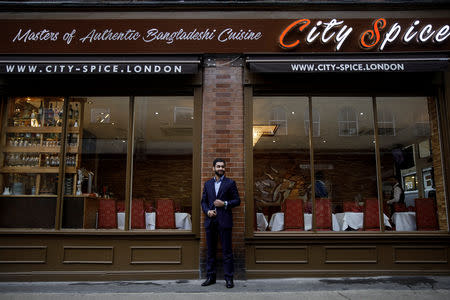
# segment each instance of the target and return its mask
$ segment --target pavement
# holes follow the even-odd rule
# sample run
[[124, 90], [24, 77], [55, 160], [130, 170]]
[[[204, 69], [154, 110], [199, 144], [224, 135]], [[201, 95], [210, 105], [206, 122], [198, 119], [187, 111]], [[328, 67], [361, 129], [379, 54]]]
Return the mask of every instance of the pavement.
[[450, 299], [450, 276], [412, 276], [328, 278], [299, 278], [277, 279], [236, 280], [234, 289], [226, 289], [224, 280], [218, 280], [216, 284], [206, 287], [199, 286], [203, 280], [117, 281], [95, 282], [0, 282], [0, 300], [62, 300], [66, 299], [75, 300], [114, 300], [118, 299], [137, 300], [166, 300], [191, 299], [195, 300], [212, 299], [216, 300], [229, 299], [237, 300], [256, 299], [260, 300], [273, 299], [347, 299], [379, 299], [383, 300], [392, 299], [400, 300], [425, 299]]

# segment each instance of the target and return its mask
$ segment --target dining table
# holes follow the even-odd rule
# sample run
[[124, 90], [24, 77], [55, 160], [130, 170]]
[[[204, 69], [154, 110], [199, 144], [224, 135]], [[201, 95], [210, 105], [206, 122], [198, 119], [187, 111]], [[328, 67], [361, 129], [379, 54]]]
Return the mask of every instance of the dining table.
[[[269, 223], [269, 227], [271, 231], [280, 231], [284, 230], [284, 214], [283, 212], [280, 212], [273, 214], [271, 218]], [[312, 214], [306, 213], [304, 213], [304, 231], [308, 231], [312, 229]], [[332, 215], [332, 231], [340, 231], [339, 225], [335, 215], [333, 213]]]
[[417, 230], [416, 223], [416, 214], [415, 212], [411, 212], [407, 211], [409, 212], [397, 212], [393, 213], [392, 218], [392, 220], [395, 225], [395, 230], [398, 231], [415, 231]]
[[[192, 223], [191, 216], [189, 213], [177, 212], [175, 214], [175, 225], [176, 229], [183, 230], [192, 230]], [[156, 212], [145, 212], [145, 225], [147, 230], [155, 230], [156, 220]], [[125, 212], [118, 212], [117, 215], [117, 223], [119, 229], [124, 230], [125, 216]]]
[[[341, 213], [338, 213], [334, 214], [336, 217], [341, 231], [352, 230], [358, 230], [362, 228], [363, 228], [364, 218], [364, 213], [362, 212], [345, 212]], [[388, 215], [383, 214], [384, 221], [384, 225], [388, 227], [392, 227], [387, 216]]]
[[262, 213], [256, 213], [257, 231], [266, 231], [266, 230], [268, 226], [268, 222], [265, 215]]

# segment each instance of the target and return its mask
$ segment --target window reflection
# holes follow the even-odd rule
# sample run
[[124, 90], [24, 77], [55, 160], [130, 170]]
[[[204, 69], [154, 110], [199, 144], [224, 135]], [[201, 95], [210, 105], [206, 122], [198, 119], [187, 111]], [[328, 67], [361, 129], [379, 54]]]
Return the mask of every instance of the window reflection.
[[[285, 230], [294, 231], [311, 230], [311, 202], [307, 195], [311, 182], [310, 178], [309, 147], [308, 139], [304, 129], [304, 115], [308, 110], [308, 99], [304, 97], [259, 97], [254, 99], [253, 106], [253, 134], [259, 136], [254, 141], [253, 154], [254, 176], [255, 226], [255, 230], [264, 231], [268, 230], [277, 231]], [[276, 125], [274, 132], [267, 130], [262, 133], [258, 129], [268, 125]], [[274, 120], [274, 110], [278, 117]]]
[[149, 230], [166, 229], [191, 230], [192, 199], [193, 137], [194, 111], [194, 102], [191, 96], [184, 97], [136, 97], [135, 102], [135, 139], [133, 159], [133, 180], [131, 222], [131, 229], [145, 229]]
[[81, 98], [70, 98], [68, 116], [68, 132], [66, 136], [66, 169], [63, 190], [64, 196], [63, 209], [62, 228], [109, 229], [124, 228], [119, 226], [120, 220], [117, 214], [125, 198], [127, 149], [128, 139], [129, 97], [79, 97]]
[[[316, 221], [317, 229], [323, 231], [345, 231], [368, 230], [380, 230], [379, 218], [375, 143], [372, 107], [372, 99], [351, 97], [346, 98], [334, 97], [312, 97], [313, 108], [319, 112], [322, 120], [320, 137], [313, 137], [314, 156], [316, 176], [316, 206], [317, 214]], [[340, 119], [337, 124], [335, 115]]]
[[[388, 97], [384, 98], [377, 98], [377, 111], [389, 111], [397, 116], [397, 134], [393, 136], [380, 136], [380, 150], [384, 192], [384, 210], [390, 217], [396, 231], [435, 230], [446, 228], [446, 218], [444, 194], [442, 182], [441, 154], [439, 141], [436, 105], [433, 98], [419, 97]], [[389, 182], [389, 177], [394, 177], [405, 196], [397, 200], [394, 196], [394, 189]]]

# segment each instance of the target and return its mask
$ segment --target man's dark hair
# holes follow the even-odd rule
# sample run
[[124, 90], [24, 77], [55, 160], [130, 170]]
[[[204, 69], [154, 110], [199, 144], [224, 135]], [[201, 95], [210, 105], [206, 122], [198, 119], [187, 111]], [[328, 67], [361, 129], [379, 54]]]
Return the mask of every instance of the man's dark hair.
[[225, 167], [226, 163], [225, 160], [224, 160], [221, 158], [216, 158], [213, 162], [213, 167], [215, 167], [216, 163], [221, 162], [225, 163], [224, 164]]

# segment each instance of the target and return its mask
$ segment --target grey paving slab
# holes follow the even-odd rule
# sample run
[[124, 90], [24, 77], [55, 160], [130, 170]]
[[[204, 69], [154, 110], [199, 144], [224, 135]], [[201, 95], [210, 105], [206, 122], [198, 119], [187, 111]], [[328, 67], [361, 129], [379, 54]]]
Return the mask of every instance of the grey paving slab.
[[450, 276], [398, 276], [394, 277], [330, 278], [302, 278], [280, 279], [240, 280], [235, 281], [236, 287], [228, 290], [224, 285], [224, 281], [220, 280], [214, 285], [203, 287], [199, 286], [203, 280], [145, 281], [118, 281], [96, 282], [6, 282], [0, 283], [0, 300], [13, 300], [68, 299], [73, 300], [140, 299], [213, 299], [217, 300], [226, 299], [335, 299], [378, 299], [382, 300], [393, 299], [450, 299]]

